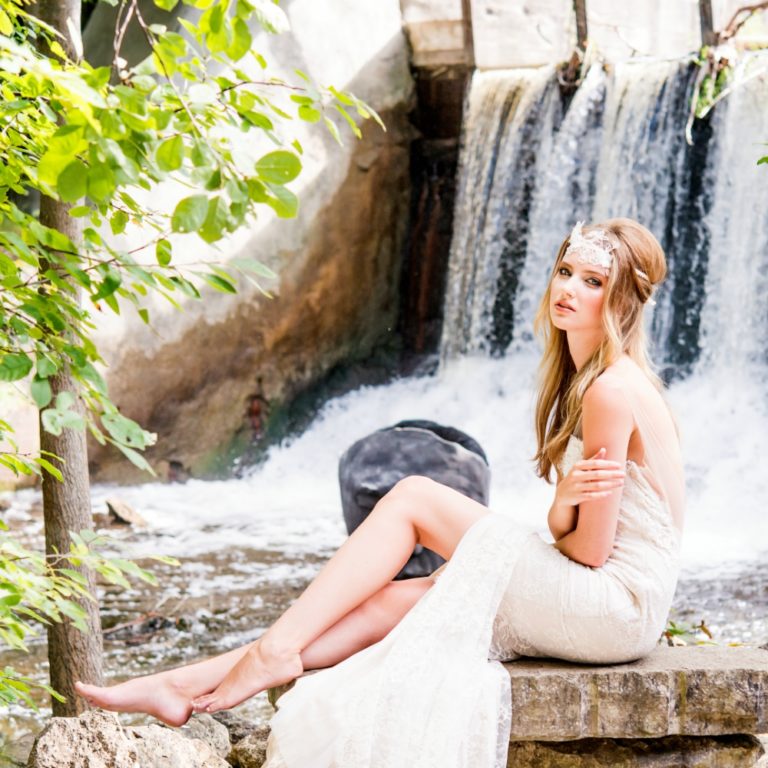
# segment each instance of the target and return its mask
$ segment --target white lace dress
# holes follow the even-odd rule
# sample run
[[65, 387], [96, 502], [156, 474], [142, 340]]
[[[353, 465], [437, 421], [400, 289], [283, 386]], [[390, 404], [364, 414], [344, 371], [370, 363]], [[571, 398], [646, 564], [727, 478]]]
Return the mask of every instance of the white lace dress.
[[[272, 723], [265, 768], [506, 768], [512, 702], [509, 675], [499, 662], [522, 656], [548, 656], [581, 662], [604, 663], [632, 661], [652, 651], [664, 627], [678, 575], [679, 537], [666, 504], [662, 502], [637, 464], [628, 461], [613, 553], [602, 568], [591, 568], [570, 560], [542, 538], [506, 516], [491, 512], [470, 527], [434, 585], [383, 640], [331, 668], [303, 677], [281, 699]], [[581, 441], [572, 436], [561, 465], [565, 474], [582, 454]]]

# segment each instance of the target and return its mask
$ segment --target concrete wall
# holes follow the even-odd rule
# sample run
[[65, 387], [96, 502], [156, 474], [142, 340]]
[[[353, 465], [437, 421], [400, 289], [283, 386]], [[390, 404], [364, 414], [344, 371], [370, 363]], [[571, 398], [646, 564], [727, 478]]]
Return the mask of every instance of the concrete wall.
[[[560, 62], [568, 58], [575, 44], [576, 35], [572, 0], [471, 0], [475, 66], [485, 69], [541, 66]], [[697, 0], [636, 0], [630, 3], [611, 0], [587, 0], [589, 39], [603, 56], [614, 62], [634, 56], [681, 57], [700, 47], [700, 31]], [[426, 66], [441, 63], [450, 64], [462, 55], [457, 50], [463, 46], [461, 0], [401, 0], [404, 22], [417, 64]], [[712, 0], [715, 29], [724, 27], [735, 10], [746, 4], [741, 0]]]

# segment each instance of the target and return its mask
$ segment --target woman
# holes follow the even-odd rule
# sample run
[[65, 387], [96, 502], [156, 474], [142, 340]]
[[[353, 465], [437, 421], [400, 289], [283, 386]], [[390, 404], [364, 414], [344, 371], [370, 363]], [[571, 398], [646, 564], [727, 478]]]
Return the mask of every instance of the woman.
[[[548, 518], [553, 544], [452, 490], [422, 477], [407, 477], [385, 496], [292, 606], [253, 644], [193, 665], [104, 688], [78, 683], [78, 692], [93, 704], [112, 710], [146, 712], [172, 725], [184, 723], [193, 711], [212, 712], [231, 707], [266, 688], [295, 679], [306, 669], [333, 668], [301, 678], [283, 698], [272, 722], [268, 768], [451, 766], [506, 766], [510, 716], [510, 678], [498, 661], [532, 654], [600, 664], [633, 660], [651, 651], [663, 630], [676, 583], [685, 485], [676, 430], [647, 359], [642, 312], [666, 270], [662, 248], [648, 230], [630, 219], [613, 219], [594, 226], [577, 225], [561, 245], [536, 321], [545, 343], [536, 416], [538, 474], [547, 479], [555, 468], [558, 486]], [[401, 582], [391, 582], [418, 542], [448, 559], [438, 575]]]

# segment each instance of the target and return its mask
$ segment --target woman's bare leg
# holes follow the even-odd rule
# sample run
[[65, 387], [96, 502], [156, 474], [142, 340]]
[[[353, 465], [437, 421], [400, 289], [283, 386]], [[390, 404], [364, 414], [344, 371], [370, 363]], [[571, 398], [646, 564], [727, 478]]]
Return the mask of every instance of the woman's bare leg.
[[334, 555], [304, 592], [265, 633], [257, 644], [250, 647], [218, 687], [212, 693], [198, 697], [192, 703], [195, 711], [213, 712], [235, 706], [260, 691], [293, 679], [303, 672], [301, 653], [320, 635], [392, 580], [419, 543], [448, 559], [468, 528], [488, 511], [486, 507], [447, 487], [423, 477], [413, 476], [400, 481], [376, 506], [371, 513]]
[[[170, 724], [184, 723], [189, 716], [191, 699], [197, 711], [214, 711], [234, 706], [256, 693], [300, 676], [306, 661], [310, 668], [335, 663], [376, 641], [356, 634], [363, 613], [353, 614], [347, 622], [340, 621], [392, 582], [418, 542], [449, 560], [465, 531], [488, 511], [484, 506], [449, 488], [422, 477], [413, 476], [401, 481], [386, 495], [325, 566], [304, 592], [258, 641], [197, 664], [133, 680], [107, 689], [78, 683], [76, 689], [94, 705], [115, 711], [144, 711]], [[419, 597], [406, 606], [382, 634], [382, 638]], [[336, 654], [332, 644], [339, 643]]]
[[[76, 683], [78, 693], [88, 699], [91, 704], [109, 710], [147, 713], [170, 725], [177, 726], [187, 721], [192, 711], [191, 700], [215, 689], [257, 640], [244, 646], [206, 660], [152, 675], [133, 679], [114, 686], [104, 687]], [[334, 665], [383, 638], [434, 583], [431, 576], [389, 583], [317, 638], [301, 654], [302, 667], [306, 669], [316, 669]]]

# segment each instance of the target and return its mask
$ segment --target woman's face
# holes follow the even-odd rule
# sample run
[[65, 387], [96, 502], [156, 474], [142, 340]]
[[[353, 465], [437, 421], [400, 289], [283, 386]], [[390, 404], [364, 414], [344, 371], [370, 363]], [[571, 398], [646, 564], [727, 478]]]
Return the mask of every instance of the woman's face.
[[587, 263], [580, 263], [576, 257], [569, 255], [559, 263], [551, 284], [549, 308], [551, 320], [555, 327], [566, 332], [575, 331], [603, 332], [602, 309], [607, 279], [606, 270], [599, 266]]

